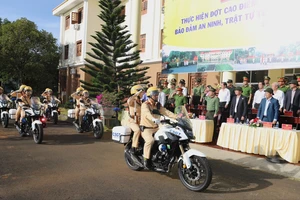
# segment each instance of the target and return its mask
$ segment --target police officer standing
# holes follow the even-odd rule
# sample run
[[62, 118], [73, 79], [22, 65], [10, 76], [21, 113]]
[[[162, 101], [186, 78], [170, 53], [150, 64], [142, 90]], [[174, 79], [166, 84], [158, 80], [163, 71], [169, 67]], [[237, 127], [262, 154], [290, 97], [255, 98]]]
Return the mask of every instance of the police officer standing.
[[205, 97], [206, 103], [206, 108], [207, 112], [206, 115], [206, 119], [210, 120], [214, 120], [215, 117], [216, 119], [219, 109], [219, 99], [215, 94], [216, 91], [212, 86], [209, 91], [209, 92], [208, 96]]
[[153, 134], [158, 130], [158, 126], [160, 123], [160, 115], [156, 114], [155, 114], [154, 110], [159, 111], [160, 114], [170, 117], [175, 119], [178, 116], [173, 113], [162, 107], [158, 101], [158, 97], [159, 93], [157, 87], [150, 87], [147, 91], [148, 100], [142, 104], [141, 109], [141, 121], [140, 125], [143, 139], [145, 140], [143, 156], [144, 156], [144, 164], [145, 168], [150, 169], [152, 169], [151, 156], [151, 148], [154, 142]]
[[266, 76], [264, 76], [264, 89], [271, 88], [272, 86], [270, 84], [270, 77]]
[[206, 104], [207, 113], [206, 114], [206, 119], [211, 120], [215, 121], [214, 122], [213, 140], [216, 140], [217, 138], [218, 133], [216, 133], [217, 118], [219, 110], [219, 99], [215, 94], [216, 90], [212, 87], [210, 87], [208, 94], [205, 98]]
[[191, 100], [192, 98], [192, 103], [194, 106], [198, 106], [198, 104], [202, 103], [203, 96], [204, 96], [205, 87], [202, 83], [201, 85], [201, 78], [197, 78], [195, 82], [195, 86], [192, 91]]
[[249, 79], [247, 77], [243, 77], [243, 81], [242, 92], [243, 96], [247, 98], [248, 104], [249, 105], [251, 105], [252, 95], [252, 88], [249, 84]]
[[289, 90], [289, 88], [286, 84], [286, 79], [284, 77], [280, 77], [277, 82], [278, 82], [279, 86], [278, 90], [280, 90], [285, 93]]
[[234, 93], [235, 89], [235, 85], [234, 87], [233, 82], [231, 79], [228, 79], [227, 84], [227, 89], [229, 89], [230, 93], [230, 102], [232, 99], [234, 95], [235, 97], [235, 91]]

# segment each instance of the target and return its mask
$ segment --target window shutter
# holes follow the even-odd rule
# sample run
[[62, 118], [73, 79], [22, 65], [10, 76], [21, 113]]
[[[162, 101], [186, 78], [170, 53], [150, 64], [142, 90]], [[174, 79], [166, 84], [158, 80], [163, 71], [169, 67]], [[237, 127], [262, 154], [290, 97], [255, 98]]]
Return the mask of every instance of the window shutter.
[[72, 18], [71, 23], [73, 24], [77, 24], [78, 22], [78, 13], [76, 12], [72, 12], [72, 15], [71, 20]]

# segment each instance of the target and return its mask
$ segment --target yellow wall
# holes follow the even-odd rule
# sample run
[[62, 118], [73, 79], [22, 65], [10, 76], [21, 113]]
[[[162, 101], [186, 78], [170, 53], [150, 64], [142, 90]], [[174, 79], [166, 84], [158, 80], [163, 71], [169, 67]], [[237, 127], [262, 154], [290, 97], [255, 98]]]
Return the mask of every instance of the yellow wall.
[[270, 83], [277, 82], [278, 78], [279, 77], [283, 77], [284, 75], [284, 70], [282, 69], [277, 69], [275, 70], [269, 70], [268, 72], [268, 76], [271, 78]]
[[149, 83], [151, 83], [155, 86], [157, 83], [157, 73], [160, 72], [161, 72], [161, 68], [162, 66], [161, 62], [157, 62], [155, 63], [151, 63], [147, 64], [147, 63], [140, 65], [142, 67], [146, 67], [146, 66], [150, 68], [147, 71], [146, 76], [150, 76], [150, 79], [148, 79]]
[[[96, 35], [96, 31], [100, 31], [101, 29], [101, 25], [103, 22], [97, 15], [101, 14], [100, 13], [100, 8], [98, 4], [98, 1], [88, 1], [88, 16], [87, 25], [87, 29], [86, 38], [87, 36], [86, 52], [92, 52], [91, 50], [92, 46], [89, 44], [87, 43], [92, 42], [97, 42], [90, 36], [92, 35]], [[91, 59], [91, 57], [87, 55], [85, 57]]]
[[220, 74], [222, 73], [218, 72], [208, 72], [207, 74], [206, 85], [210, 85], [214, 88], [216, 88], [219, 83], [220, 85]]

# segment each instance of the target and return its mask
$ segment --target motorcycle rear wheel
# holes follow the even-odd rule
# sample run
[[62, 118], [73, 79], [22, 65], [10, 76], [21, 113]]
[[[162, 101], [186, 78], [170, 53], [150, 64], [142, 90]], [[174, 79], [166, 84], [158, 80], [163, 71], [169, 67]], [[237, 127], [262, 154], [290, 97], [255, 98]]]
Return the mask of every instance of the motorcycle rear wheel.
[[192, 156], [190, 159], [192, 165], [190, 169], [187, 169], [183, 163], [182, 159], [178, 164], [178, 171], [179, 177], [183, 185], [190, 190], [198, 192], [205, 191], [210, 184], [212, 179], [212, 171], [210, 166], [206, 158], [197, 156]]
[[3, 128], [7, 128], [8, 126], [9, 118], [8, 114], [3, 114], [2, 123]]
[[41, 144], [43, 140], [43, 129], [42, 124], [38, 124], [37, 123], [36, 128], [37, 129], [33, 130], [33, 138], [35, 143], [37, 144]]
[[127, 165], [131, 170], [136, 171], [140, 171], [144, 168], [134, 163], [134, 161], [130, 158], [129, 157], [130, 155], [129, 150], [131, 147], [131, 143], [127, 145], [124, 152], [125, 161]]

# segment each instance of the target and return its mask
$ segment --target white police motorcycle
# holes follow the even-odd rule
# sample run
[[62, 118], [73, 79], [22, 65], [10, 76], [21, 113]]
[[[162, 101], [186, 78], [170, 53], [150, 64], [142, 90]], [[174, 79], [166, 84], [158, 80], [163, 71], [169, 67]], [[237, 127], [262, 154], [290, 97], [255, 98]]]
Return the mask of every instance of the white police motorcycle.
[[[173, 121], [164, 117], [158, 130], [154, 136], [155, 141], [151, 150], [151, 159], [154, 171], [170, 173], [177, 162], [178, 166], [178, 174], [181, 181], [185, 187], [193, 191], [203, 191], [210, 185], [212, 178], [212, 170], [205, 155], [200, 151], [190, 148], [189, 145], [190, 140], [194, 138], [192, 130], [192, 124], [188, 116], [187, 110], [183, 106], [178, 108], [178, 117], [176, 121]], [[140, 139], [139, 146], [136, 150], [136, 156], [132, 155], [129, 150], [131, 149], [133, 133], [129, 127], [121, 126], [113, 127], [112, 139], [117, 142], [125, 144], [125, 161], [129, 168], [136, 171], [144, 169], [143, 162], [143, 152], [144, 142], [141, 136]], [[158, 110], [154, 110], [152, 114], [159, 114]]]
[[17, 101], [25, 113], [25, 117], [22, 119], [22, 123], [19, 128], [17, 125], [16, 128], [21, 136], [23, 137], [27, 135], [32, 135], [35, 143], [39, 144], [42, 143], [43, 139], [43, 126], [41, 120], [40, 122], [40, 117], [43, 107], [43, 106], [40, 101], [39, 97], [31, 97], [31, 105], [32, 106], [24, 104], [19, 98]]
[[2, 124], [3, 127], [6, 128], [8, 127], [9, 119], [9, 112], [8, 114], [9, 106], [9, 101], [8, 101], [4, 99], [0, 100], [0, 120]]
[[80, 104], [80, 106], [84, 108], [85, 108], [85, 113], [82, 120], [81, 125], [81, 126], [74, 122], [74, 124], [76, 128], [79, 133], [93, 131], [93, 134], [96, 139], [101, 139], [104, 133], [104, 128], [102, 120], [103, 115], [103, 111], [102, 107], [97, 101], [97, 99], [90, 99], [91, 103], [87, 105], [81, 99]]
[[52, 116], [54, 124], [57, 124], [58, 122], [58, 117], [59, 113], [58, 110], [58, 106], [59, 102], [54, 98], [51, 98], [51, 100], [48, 104], [47, 99], [46, 101], [44, 100], [47, 104], [47, 108], [45, 114], [45, 115], [48, 121]]

